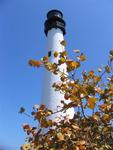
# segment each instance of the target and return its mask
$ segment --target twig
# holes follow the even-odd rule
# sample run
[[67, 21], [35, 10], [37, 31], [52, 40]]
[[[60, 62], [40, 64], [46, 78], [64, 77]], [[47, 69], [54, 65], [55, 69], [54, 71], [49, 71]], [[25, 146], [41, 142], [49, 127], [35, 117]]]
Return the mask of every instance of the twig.
[[84, 118], [86, 118], [84, 111], [83, 105], [81, 100], [80, 99], [81, 103], [81, 107], [82, 113]]
[[33, 119], [35, 118], [30, 115], [24, 112], [23, 114], [26, 115], [26, 116], [32, 118]]

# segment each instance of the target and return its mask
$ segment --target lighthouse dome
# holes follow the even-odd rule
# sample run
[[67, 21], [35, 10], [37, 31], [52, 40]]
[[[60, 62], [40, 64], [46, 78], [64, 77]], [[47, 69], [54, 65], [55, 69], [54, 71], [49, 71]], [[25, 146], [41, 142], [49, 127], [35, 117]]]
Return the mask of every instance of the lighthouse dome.
[[61, 11], [57, 10], [54, 9], [54, 10], [49, 11], [47, 15], [47, 16], [48, 19], [53, 18], [57, 18], [55, 17], [59, 18], [63, 18], [63, 15]]
[[61, 11], [54, 9], [52, 10], [50, 10], [47, 14], [47, 20], [45, 21], [44, 28], [45, 34], [47, 35], [49, 30], [51, 30], [53, 28], [57, 29], [57, 28], [61, 29], [61, 30], [65, 36], [66, 32], [65, 27], [66, 26], [65, 21], [63, 19], [63, 15]]

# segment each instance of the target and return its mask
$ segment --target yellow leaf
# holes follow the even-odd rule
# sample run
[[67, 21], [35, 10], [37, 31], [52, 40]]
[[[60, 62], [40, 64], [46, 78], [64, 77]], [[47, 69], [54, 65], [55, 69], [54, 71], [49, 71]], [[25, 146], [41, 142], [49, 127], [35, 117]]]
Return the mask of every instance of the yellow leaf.
[[111, 81], [111, 78], [109, 77], [106, 79], [109, 81]]
[[99, 120], [99, 116], [97, 115], [93, 115], [93, 119], [97, 121]]
[[66, 60], [64, 59], [66, 58], [61, 57], [58, 62], [59, 62], [59, 65], [63, 64], [63, 62], [64, 64]]
[[106, 66], [105, 69], [107, 73], [110, 73], [111, 71], [110, 67], [108, 66]]
[[71, 71], [79, 67], [80, 67], [80, 63], [79, 62], [69, 61], [68, 61], [66, 62], [67, 66], [67, 71]]
[[40, 124], [42, 128], [48, 128], [48, 123], [46, 119], [41, 119]]
[[65, 76], [63, 74], [60, 79], [62, 80], [60, 81], [64, 81], [63, 82], [69, 79]]
[[44, 56], [43, 59], [44, 62], [47, 62], [49, 58], [47, 57], [49, 56]]
[[24, 144], [21, 146], [22, 150], [26, 150], [31, 149], [31, 147], [29, 143], [25, 143], [27, 144]]
[[60, 42], [61, 45], [66, 46], [66, 41], [64, 40]]
[[42, 63], [41, 61], [31, 60], [29, 60], [29, 65], [36, 67], [40, 67]]
[[67, 100], [70, 98], [70, 95], [66, 93], [65, 92], [64, 98]]
[[96, 87], [94, 88], [97, 93], [101, 93], [101, 91], [102, 91], [100, 87]]
[[79, 65], [79, 63], [77, 62], [72, 62], [71, 65], [72, 68], [77, 68]]
[[75, 150], [80, 150], [78, 146], [77, 147], [76, 145]]
[[43, 104], [42, 104], [39, 109], [39, 110], [43, 110], [47, 107]]
[[54, 113], [50, 110], [48, 110], [45, 112], [46, 116], [52, 115], [50, 114]]
[[105, 132], [109, 130], [109, 128], [108, 127], [104, 127], [103, 130], [103, 132]]
[[24, 130], [26, 130], [30, 129], [30, 126], [28, 124], [24, 124], [23, 127]]
[[92, 70], [89, 72], [88, 73], [90, 77], [90, 78], [94, 77], [94, 71]]
[[109, 94], [113, 95], [113, 89], [110, 89]]
[[79, 53], [81, 51], [77, 49], [78, 50], [73, 50], [74, 53]]
[[46, 123], [49, 127], [51, 127], [53, 123], [52, 120], [47, 120]]
[[81, 61], [85, 61], [86, 60], [86, 56], [83, 54], [82, 54], [77, 58]]
[[105, 122], [106, 121], [110, 119], [110, 116], [108, 114], [104, 114], [102, 118]]
[[79, 148], [81, 150], [86, 150], [85, 146], [84, 145], [80, 145]]
[[62, 51], [64, 52], [60, 52], [60, 57], [63, 57], [67, 56], [67, 51]]
[[79, 129], [78, 125], [72, 125], [73, 129], [78, 130]]
[[64, 135], [60, 132], [56, 134], [58, 135], [57, 136], [58, 140], [63, 141], [64, 139]]
[[94, 78], [93, 78], [95, 82], [100, 82], [101, 81], [101, 77], [99, 76], [94, 76]]
[[54, 57], [57, 57], [59, 53], [56, 51], [54, 53]]
[[97, 101], [97, 99], [93, 97], [89, 97], [88, 100], [89, 107], [90, 109], [94, 109], [96, 101]]
[[74, 96], [76, 95], [71, 95], [70, 98], [71, 101], [78, 101], [79, 100], [78, 97]]
[[80, 146], [78, 145], [85, 145], [87, 143], [83, 140], [79, 141], [78, 142], [77, 140], [76, 145]]
[[106, 109], [107, 105], [108, 104], [102, 104], [98, 106], [101, 108], [99, 109], [103, 109], [101, 110]]
[[98, 68], [98, 72], [102, 72], [102, 69], [100, 68]]
[[36, 119], [40, 120], [40, 119], [42, 115], [42, 111], [38, 111], [37, 113], [36, 111], [35, 118]]

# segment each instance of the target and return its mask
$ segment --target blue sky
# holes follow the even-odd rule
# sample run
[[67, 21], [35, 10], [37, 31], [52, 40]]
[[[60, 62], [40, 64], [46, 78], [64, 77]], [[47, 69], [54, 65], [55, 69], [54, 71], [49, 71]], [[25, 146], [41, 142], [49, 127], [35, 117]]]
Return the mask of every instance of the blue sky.
[[113, 0], [59, 0], [55, 1], [49, 0], [8, 0], [0, 0], [0, 145], [4, 145], [8, 147], [12, 150], [19, 150], [19, 146], [24, 143], [25, 135], [22, 129], [21, 125], [25, 122], [33, 124], [30, 119], [25, 117], [18, 114], [19, 107], [24, 106], [30, 113], [33, 105], [40, 102], [42, 93], [43, 91], [42, 84], [44, 73], [44, 69], [35, 69], [28, 66], [28, 61], [30, 58], [39, 59], [43, 56], [47, 54], [46, 39], [43, 26], [46, 16], [47, 12], [52, 9], [58, 9], [62, 11], [67, 25], [66, 29], [67, 33], [65, 37], [67, 44], [67, 49], [71, 57], [73, 57], [72, 49], [79, 49], [87, 55], [88, 61], [84, 64], [83, 69], [89, 70], [92, 69], [96, 70], [101, 64], [105, 64], [107, 62], [109, 49], [113, 49]]

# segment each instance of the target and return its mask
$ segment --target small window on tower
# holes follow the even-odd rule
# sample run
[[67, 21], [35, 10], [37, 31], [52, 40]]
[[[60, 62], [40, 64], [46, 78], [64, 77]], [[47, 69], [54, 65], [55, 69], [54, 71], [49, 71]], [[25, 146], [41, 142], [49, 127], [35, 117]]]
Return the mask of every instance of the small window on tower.
[[48, 57], [52, 56], [51, 55], [51, 51], [48, 52]]

